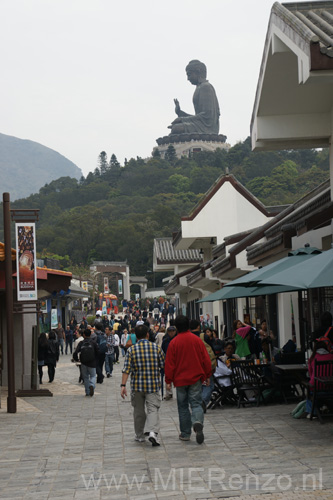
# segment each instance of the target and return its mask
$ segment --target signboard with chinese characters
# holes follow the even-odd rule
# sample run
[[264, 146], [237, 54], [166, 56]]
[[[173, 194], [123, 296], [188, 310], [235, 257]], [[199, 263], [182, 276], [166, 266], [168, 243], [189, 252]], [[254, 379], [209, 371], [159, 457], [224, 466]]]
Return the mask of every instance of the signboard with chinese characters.
[[33, 301], [37, 300], [37, 279], [36, 256], [36, 252], [35, 223], [16, 223], [15, 226], [17, 260], [17, 301]]

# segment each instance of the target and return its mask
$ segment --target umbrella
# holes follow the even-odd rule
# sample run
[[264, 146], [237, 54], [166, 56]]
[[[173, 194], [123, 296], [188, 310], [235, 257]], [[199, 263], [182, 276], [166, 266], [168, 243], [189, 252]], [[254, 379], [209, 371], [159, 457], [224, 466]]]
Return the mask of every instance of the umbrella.
[[220, 300], [224, 300], [228, 299], [246, 297], [256, 296], [267, 295], [282, 293], [295, 290], [295, 288], [291, 286], [278, 286], [272, 285], [263, 286], [259, 285], [255, 287], [237, 286], [233, 287], [229, 286], [215, 292], [200, 300], [196, 303], [207, 302], [212, 302]]
[[[296, 265], [312, 259], [322, 251], [314, 247], [305, 247], [294, 251], [290, 251], [286, 257], [261, 268], [253, 271], [225, 285], [225, 287], [238, 286], [248, 286], [248, 287], [260, 285], [264, 279], [273, 277], [276, 273], [284, 271], [289, 272], [288, 270], [292, 268]], [[273, 284], [275, 281], [270, 281], [266, 284]]]
[[333, 249], [323, 252], [320, 254], [315, 256], [309, 260], [306, 260], [287, 270], [282, 271], [264, 279], [259, 283], [262, 285], [276, 285], [291, 286], [298, 290], [325, 287], [333, 287]]

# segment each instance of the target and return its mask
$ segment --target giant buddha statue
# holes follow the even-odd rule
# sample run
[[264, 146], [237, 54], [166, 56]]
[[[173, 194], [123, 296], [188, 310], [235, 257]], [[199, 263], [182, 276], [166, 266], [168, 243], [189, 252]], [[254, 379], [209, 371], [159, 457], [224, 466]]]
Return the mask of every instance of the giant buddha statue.
[[191, 115], [181, 110], [178, 100], [174, 98], [175, 106], [175, 111], [178, 117], [172, 123], [169, 127], [171, 130], [171, 135], [176, 134], [219, 134], [219, 119], [220, 113], [219, 106], [214, 87], [206, 80], [207, 72], [206, 65], [198, 60], [192, 60], [186, 67], [187, 78], [196, 88], [193, 97], [193, 102], [195, 114]]

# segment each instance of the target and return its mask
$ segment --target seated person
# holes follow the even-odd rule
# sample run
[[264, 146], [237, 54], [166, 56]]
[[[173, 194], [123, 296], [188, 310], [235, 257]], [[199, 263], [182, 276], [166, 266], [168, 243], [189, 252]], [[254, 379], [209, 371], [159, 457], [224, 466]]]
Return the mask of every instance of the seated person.
[[240, 360], [240, 357], [236, 354], [235, 353], [235, 346], [234, 342], [230, 341], [225, 342], [224, 350], [225, 354], [220, 357], [219, 359], [229, 367], [232, 360]]
[[262, 340], [267, 337], [269, 337], [273, 340], [277, 339], [272, 331], [273, 330], [268, 331], [268, 327], [266, 319], [263, 319], [261, 322], [261, 327], [259, 331], [259, 335], [261, 340]]
[[291, 339], [283, 346], [281, 351], [276, 353], [274, 356], [274, 360], [273, 360], [275, 364], [281, 364], [282, 358], [284, 353], [288, 354], [297, 352], [296, 351], [296, 344]]
[[[314, 342], [314, 349], [308, 363], [308, 370], [310, 379], [309, 384], [310, 388], [310, 395], [312, 392], [311, 388], [315, 387], [314, 386], [314, 364], [315, 360], [322, 361], [329, 360], [333, 360], [333, 353], [330, 353], [329, 350], [333, 350], [331, 348], [328, 350], [328, 343], [323, 340], [323, 336]], [[312, 403], [311, 399], [307, 399], [306, 406], [306, 411], [308, 414], [309, 419], [312, 409]], [[316, 410], [313, 414], [316, 415]], [[333, 341], [333, 338], [329, 340]]]
[[265, 338], [261, 340], [262, 353], [269, 363], [271, 360], [271, 353], [272, 339], [269, 337], [265, 337]]

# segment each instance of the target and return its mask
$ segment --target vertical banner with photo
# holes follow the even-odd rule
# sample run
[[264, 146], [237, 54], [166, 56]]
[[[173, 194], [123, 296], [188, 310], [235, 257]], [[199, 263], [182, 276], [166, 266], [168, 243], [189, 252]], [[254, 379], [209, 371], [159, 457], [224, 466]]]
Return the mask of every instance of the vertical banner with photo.
[[15, 226], [17, 261], [17, 300], [22, 301], [37, 300], [37, 280], [36, 257], [36, 250], [35, 223], [16, 223]]
[[57, 328], [58, 324], [57, 310], [56, 308], [52, 308], [51, 313], [51, 328]]
[[122, 279], [119, 279], [118, 282], [118, 295], [122, 295], [123, 293], [123, 284]]
[[109, 281], [108, 277], [104, 277], [104, 293], [109, 293]]
[[82, 281], [81, 285], [83, 289], [83, 290], [87, 292], [88, 290], [88, 282], [86, 281]]

